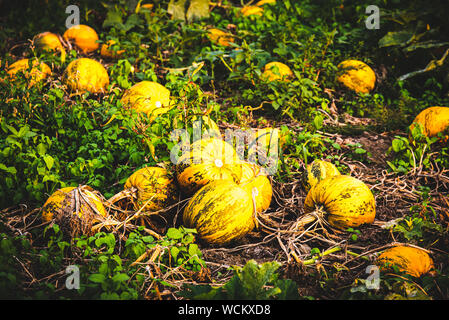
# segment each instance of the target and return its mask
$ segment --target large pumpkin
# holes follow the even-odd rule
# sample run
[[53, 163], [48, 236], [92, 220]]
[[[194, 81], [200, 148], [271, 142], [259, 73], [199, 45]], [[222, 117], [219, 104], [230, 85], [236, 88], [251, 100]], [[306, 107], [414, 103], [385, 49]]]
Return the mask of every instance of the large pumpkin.
[[29, 84], [30, 87], [37, 83], [47, 78], [51, 74], [51, 70], [49, 66], [43, 62], [40, 62], [36, 59], [32, 59], [32, 60], [24, 58], [24, 59], [19, 60], [9, 66], [7, 72], [11, 80], [14, 81], [17, 77], [17, 73], [23, 73]]
[[242, 172], [242, 166], [238, 157], [233, 147], [223, 140], [215, 138], [197, 140], [191, 144], [190, 152], [187, 152], [179, 157], [176, 168], [178, 184], [183, 192], [187, 194], [192, 194], [205, 185], [214, 180], [229, 180], [237, 182], [240, 180]]
[[196, 228], [201, 239], [210, 244], [223, 245], [243, 237], [255, 227], [254, 209], [252, 200], [248, 192], [233, 182], [229, 181], [214, 181], [201, 188], [190, 200], [183, 213], [183, 222], [186, 227]]
[[166, 169], [159, 167], [144, 167], [134, 172], [125, 182], [124, 189], [130, 189], [134, 188], [136, 189], [132, 192], [136, 199], [134, 203], [135, 210], [139, 210], [145, 205], [143, 209], [144, 212], [161, 210], [174, 203], [176, 199], [176, 187], [174, 183], [173, 177]]
[[304, 204], [304, 208], [306, 215], [302, 217], [300, 221], [309, 222], [313, 221], [315, 217], [312, 212], [322, 216], [328, 221], [330, 225], [339, 229], [346, 229], [352, 227], [357, 227], [363, 224], [372, 223], [375, 217], [375, 199], [371, 191], [365, 183], [358, 179], [347, 175], [336, 175], [324, 179], [311, 188], [306, 197]]
[[43, 205], [42, 214], [42, 222], [49, 222], [53, 220], [68, 233], [72, 235], [86, 234], [90, 234], [93, 225], [101, 220], [100, 216], [106, 217], [107, 213], [102, 202], [93, 189], [87, 186], [81, 186], [79, 187], [67, 187], [59, 189], [52, 194]]
[[242, 162], [242, 175], [239, 184], [241, 187], [248, 191], [248, 192], [254, 199], [256, 206], [256, 212], [262, 212], [268, 209], [271, 203], [272, 197], [273, 192], [271, 183], [264, 169], [256, 164], [248, 162]]
[[345, 60], [338, 65], [339, 75], [336, 80], [346, 87], [358, 93], [368, 93], [374, 89], [376, 81], [376, 76], [373, 70], [365, 63], [361, 61], [355, 60]]
[[66, 53], [64, 48], [60, 40], [58, 35], [50, 32], [44, 32], [35, 36], [33, 40], [33, 43], [36, 48], [37, 51], [50, 52], [60, 52], [61, 62], [65, 62]]
[[125, 92], [121, 99], [122, 104], [126, 107], [129, 107], [139, 112], [147, 114], [151, 121], [159, 115], [169, 111], [170, 99], [170, 91], [162, 85], [158, 83], [150, 81], [141, 81], [125, 91]]
[[232, 35], [233, 34], [228, 33], [216, 28], [210, 28], [207, 35], [211, 42], [224, 46], [230, 46], [230, 43], [234, 43], [234, 39]]
[[[449, 129], [449, 107], [434, 106], [425, 109], [418, 114], [414, 120], [410, 127], [410, 132], [416, 127], [414, 126], [419, 126], [423, 134], [428, 137], [434, 137], [443, 132]], [[443, 140], [447, 141], [449, 137], [447, 135]]]
[[98, 42], [99, 38], [97, 32], [92, 28], [86, 25], [79, 24], [81, 25], [72, 26], [64, 32], [63, 37], [66, 41], [69, 41], [73, 43], [84, 53], [89, 53], [94, 51], [98, 49], [100, 45]]
[[393, 271], [395, 266], [399, 272], [403, 272], [414, 277], [419, 277], [430, 272], [434, 267], [433, 261], [427, 252], [421, 249], [413, 247], [400, 245], [385, 250], [376, 258], [376, 264], [385, 272]]
[[306, 191], [309, 191], [311, 187], [312, 187], [325, 178], [331, 176], [340, 175], [339, 170], [330, 162], [322, 160], [316, 159], [312, 163], [308, 164], [304, 172], [303, 177], [303, 185]]
[[96, 93], [104, 93], [109, 85], [109, 77], [107, 72], [101, 63], [89, 58], [80, 58], [73, 61], [68, 65], [63, 74], [63, 82], [74, 92], [83, 93], [87, 92]]
[[264, 70], [261, 76], [261, 78], [265, 81], [271, 82], [272, 81], [288, 81], [292, 76], [293, 78], [293, 73], [289, 66], [283, 63], [279, 62], [269, 62], [271, 63], [267, 63], [264, 67]]

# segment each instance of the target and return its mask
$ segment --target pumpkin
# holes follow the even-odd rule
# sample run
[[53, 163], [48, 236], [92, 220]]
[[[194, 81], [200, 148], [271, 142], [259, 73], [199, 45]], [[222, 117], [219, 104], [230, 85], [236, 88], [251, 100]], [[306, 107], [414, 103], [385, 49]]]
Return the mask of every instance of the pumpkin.
[[[17, 74], [21, 72], [29, 82], [29, 86], [32, 86], [41, 81], [47, 78], [51, 74], [51, 70], [49, 66], [43, 62], [40, 62], [36, 59], [32, 59], [32, 60], [24, 58], [15, 62], [8, 67], [7, 73], [13, 82], [17, 78]], [[31, 68], [29, 67], [31, 63]]]
[[45, 222], [55, 221], [63, 230], [73, 236], [81, 234], [90, 234], [92, 226], [96, 223], [101, 221], [101, 217], [106, 217], [107, 213], [100, 198], [92, 188], [86, 185], [77, 187], [68, 187], [62, 188], [54, 192], [43, 205], [41, 220]]
[[408, 274], [414, 277], [419, 277], [430, 272], [434, 269], [433, 261], [427, 252], [421, 249], [409, 246], [399, 245], [387, 249], [378, 256], [375, 263], [380, 267], [381, 271], [388, 272], [393, 271], [394, 267], [397, 267], [398, 271]]
[[[430, 137], [434, 137], [443, 132], [449, 129], [449, 107], [445, 107], [434, 106], [425, 109], [418, 114], [414, 120], [410, 127], [410, 132], [418, 125], [421, 131], [425, 136]], [[445, 136], [442, 141], [447, 141], [449, 138], [449, 136]]]
[[126, 50], [119, 50], [115, 51], [112, 49], [109, 48], [113, 46], [117, 43], [116, 42], [115, 40], [110, 40], [106, 42], [108, 43], [103, 43], [100, 50], [100, 55], [104, 58], [110, 58], [115, 59], [120, 57], [125, 51]]
[[176, 199], [176, 186], [173, 180], [173, 176], [165, 169], [160, 167], [144, 167], [134, 172], [126, 181], [124, 187], [125, 190], [129, 189], [133, 189], [131, 192], [136, 198], [134, 205], [135, 210], [140, 210], [145, 205], [143, 209], [144, 212], [149, 211], [156, 211], [161, 210], [174, 203]]
[[304, 172], [302, 181], [304, 187], [306, 191], [309, 191], [311, 187], [312, 187], [325, 178], [331, 176], [340, 175], [339, 170], [330, 162], [322, 160], [316, 159], [312, 163], [308, 164]]
[[37, 51], [52, 52], [60, 51], [61, 62], [64, 63], [65, 61], [66, 53], [58, 35], [50, 32], [44, 32], [35, 36], [33, 40], [33, 43], [36, 48]]
[[242, 162], [242, 175], [240, 180], [239, 185], [247, 191], [254, 199], [256, 206], [256, 212], [262, 212], [268, 209], [271, 203], [272, 197], [273, 192], [271, 183], [266, 173], [263, 168], [255, 164], [248, 162]]
[[216, 28], [212, 28], [208, 29], [208, 38], [214, 43], [218, 44], [222, 46], [230, 46], [230, 43], [234, 43], [234, 39], [232, 35], [233, 34], [228, 33]]
[[79, 24], [81, 25], [72, 26], [64, 32], [63, 37], [65, 40], [73, 43], [85, 54], [95, 51], [99, 48], [100, 44], [97, 42], [99, 39], [97, 32], [92, 28], [86, 25]]
[[338, 65], [339, 72], [339, 76], [337, 77], [337, 81], [346, 87], [358, 93], [369, 93], [374, 89], [376, 81], [376, 76], [373, 70], [365, 63], [361, 61], [355, 60], [345, 60]]
[[275, 81], [287, 81], [290, 79], [289, 78], [293, 77], [293, 73], [291, 69], [286, 64], [279, 62], [274, 61], [276, 62], [272, 62], [265, 64], [263, 72], [261, 76], [262, 80], [270, 82]]
[[246, 6], [241, 9], [241, 11], [242, 15], [246, 17], [249, 16], [262, 16], [263, 14], [263, 8], [262, 8], [258, 6], [253, 6], [249, 5], [251, 6]]
[[318, 215], [319, 219], [326, 218], [329, 224], [338, 229], [346, 229], [352, 227], [357, 227], [366, 223], [373, 223], [375, 216], [375, 199], [371, 191], [365, 183], [358, 179], [347, 175], [335, 175], [322, 180], [311, 188], [306, 197], [304, 204], [305, 215], [299, 220], [299, 226], [309, 223], [315, 220]]
[[214, 181], [202, 187], [189, 201], [183, 213], [183, 225], [196, 229], [200, 238], [210, 244], [223, 245], [243, 237], [255, 227], [254, 210], [252, 199], [248, 192], [233, 182], [229, 181]]
[[121, 99], [122, 104], [126, 107], [129, 107], [137, 111], [148, 115], [150, 120], [154, 120], [157, 116], [166, 112], [169, 110], [170, 100], [170, 91], [162, 85], [156, 82], [148, 81], [141, 81], [125, 91], [125, 92]]
[[255, 5], [256, 6], [261, 6], [267, 4], [271, 4], [276, 3], [276, 0], [262, 0], [258, 1]]
[[215, 138], [196, 140], [191, 144], [190, 152], [186, 152], [179, 157], [176, 167], [177, 177], [178, 184], [183, 192], [187, 194], [192, 194], [208, 183], [215, 180], [230, 180], [236, 182], [240, 180], [242, 172], [242, 167], [239, 159], [233, 147], [223, 140]]
[[109, 85], [109, 77], [107, 72], [101, 63], [89, 58], [80, 58], [73, 61], [68, 65], [63, 74], [63, 82], [74, 92], [83, 93], [87, 92], [96, 93], [104, 93]]

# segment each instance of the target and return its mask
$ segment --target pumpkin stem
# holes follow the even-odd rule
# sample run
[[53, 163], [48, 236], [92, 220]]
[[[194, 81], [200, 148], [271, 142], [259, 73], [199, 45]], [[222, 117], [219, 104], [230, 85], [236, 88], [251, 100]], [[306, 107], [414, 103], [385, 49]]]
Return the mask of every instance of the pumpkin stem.
[[311, 223], [317, 220], [321, 222], [324, 218], [324, 216], [325, 212], [323, 206], [317, 206], [313, 212], [307, 213], [297, 220], [295, 224], [297, 226], [293, 229], [298, 230], [305, 226], [306, 225]]

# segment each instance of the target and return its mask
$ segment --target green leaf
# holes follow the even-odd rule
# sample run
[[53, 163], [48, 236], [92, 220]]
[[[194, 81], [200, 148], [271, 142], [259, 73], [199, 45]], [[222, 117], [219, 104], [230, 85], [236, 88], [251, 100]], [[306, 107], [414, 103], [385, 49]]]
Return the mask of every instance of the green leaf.
[[89, 276], [88, 280], [95, 283], [103, 283], [106, 279], [106, 278], [103, 274], [97, 273], [95, 274], [93, 274]]
[[172, 20], [180, 20], [184, 21], [186, 20], [185, 15], [185, 10], [186, 0], [179, 0], [175, 2], [174, 0], [171, 0], [167, 8], [167, 12], [172, 16]]
[[177, 256], [180, 251], [177, 247], [171, 247], [170, 250], [170, 252], [173, 258], [176, 260]]
[[104, 28], [114, 27], [120, 29], [123, 27], [123, 22], [122, 17], [120, 12], [115, 10], [109, 10], [107, 13], [107, 14], [102, 26]]
[[50, 170], [51, 170], [54, 164], [54, 159], [53, 157], [49, 155], [45, 155], [43, 158], [44, 161], [49, 171]]
[[208, 18], [210, 14], [209, 11], [209, 0], [190, 0], [190, 5], [186, 13], [186, 17], [188, 22], [201, 19], [204, 18]]
[[124, 282], [128, 280], [129, 280], [130, 277], [127, 274], [123, 273], [118, 273], [116, 274], [112, 277], [112, 280], [115, 282]]
[[380, 39], [378, 43], [379, 47], [402, 46], [404, 46], [408, 44], [413, 39], [414, 33], [410, 31], [400, 31], [396, 32], [388, 32], [385, 36]]
[[183, 237], [183, 233], [178, 229], [174, 228], [169, 228], [166, 235], [168, 238], [176, 240], [181, 239]]

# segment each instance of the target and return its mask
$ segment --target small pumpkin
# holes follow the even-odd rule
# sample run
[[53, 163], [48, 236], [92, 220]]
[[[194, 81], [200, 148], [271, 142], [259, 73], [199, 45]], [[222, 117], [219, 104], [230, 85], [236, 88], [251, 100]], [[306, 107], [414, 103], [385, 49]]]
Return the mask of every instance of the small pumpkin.
[[243, 237], [255, 227], [254, 210], [251, 197], [247, 191], [232, 181], [214, 181], [202, 187], [190, 200], [183, 213], [183, 224], [188, 227], [196, 229], [200, 238], [210, 244], [223, 245]]
[[337, 77], [337, 81], [346, 87], [358, 93], [369, 93], [374, 89], [376, 81], [376, 76], [373, 70], [365, 63], [361, 61], [355, 60], [345, 60], [338, 65], [339, 72], [339, 76]]
[[174, 203], [176, 199], [176, 191], [177, 189], [172, 174], [168, 172], [165, 168], [157, 167], [144, 167], [134, 172], [126, 181], [124, 187], [125, 190], [132, 190], [131, 192], [136, 199], [137, 200], [133, 201], [135, 210], [140, 210], [144, 205], [143, 212], [161, 210]]
[[262, 72], [261, 78], [265, 81], [271, 82], [274, 81], [289, 81], [289, 79], [293, 77], [293, 73], [289, 66], [283, 63], [274, 61], [274, 62], [267, 63], [264, 67], [263, 74]]
[[298, 226], [315, 221], [319, 216], [319, 219], [326, 219], [330, 225], [338, 229], [344, 229], [374, 222], [376, 210], [375, 205], [375, 199], [371, 191], [365, 183], [354, 177], [346, 175], [335, 175], [322, 180], [311, 188], [306, 197], [304, 204], [304, 210], [306, 214], [300, 219]]
[[257, 6], [261, 6], [267, 4], [272, 4], [276, 3], [276, 0], [262, 0], [258, 1], [255, 5]]
[[48, 65], [43, 62], [41, 62], [36, 59], [29, 59], [25, 58], [17, 61], [10, 65], [7, 71], [7, 74], [13, 82], [17, 78], [17, 74], [21, 72], [29, 82], [29, 86], [32, 86], [41, 81], [45, 79], [51, 75], [51, 69]]
[[126, 50], [120, 50], [114, 51], [111, 47], [115, 45], [117, 41], [113, 40], [108, 40], [107, 42], [102, 44], [100, 51], [100, 55], [104, 58], [115, 59], [119, 58], [125, 51]]
[[[435, 107], [430, 107], [423, 110], [416, 116], [413, 122], [410, 127], [410, 132], [418, 125], [421, 131], [425, 136], [430, 137], [434, 137], [443, 132], [449, 129], [449, 107], [433, 106]], [[442, 141], [447, 141], [449, 138], [449, 136], [445, 136]]]
[[55, 221], [64, 231], [72, 236], [83, 234], [92, 234], [92, 226], [101, 221], [101, 217], [106, 217], [107, 213], [100, 198], [94, 190], [87, 185], [76, 187], [68, 187], [62, 188], [54, 192], [46, 201], [43, 206], [42, 213], [42, 221], [45, 222]]
[[88, 58], [80, 58], [70, 62], [70, 63], [65, 70], [62, 77], [63, 81], [73, 92], [82, 93], [88, 92], [95, 93], [102, 93], [106, 92], [109, 81], [109, 77], [107, 72], [103, 65], [95, 60]]
[[178, 160], [176, 165], [177, 179], [179, 185], [182, 191], [187, 194], [192, 194], [208, 183], [215, 180], [230, 180], [236, 182], [240, 180], [242, 172], [242, 167], [239, 159], [233, 147], [223, 140], [215, 138], [196, 140], [191, 144], [190, 152], [181, 155]]
[[148, 115], [150, 120], [154, 120], [159, 115], [167, 112], [170, 108], [170, 91], [162, 85], [156, 82], [145, 80], [133, 85], [131, 88], [127, 89], [121, 99], [122, 104], [126, 107], [129, 107], [137, 111]]
[[267, 176], [267, 174], [264, 169], [256, 164], [248, 162], [242, 162], [242, 175], [240, 180], [239, 185], [247, 191], [254, 199], [256, 206], [256, 212], [263, 212], [269, 208], [271, 203], [273, 191], [270, 179]]
[[79, 25], [73, 26], [68, 29], [64, 32], [63, 37], [65, 40], [73, 43], [85, 54], [90, 53], [95, 51], [99, 48], [100, 44], [98, 42], [99, 38], [97, 33], [92, 27], [85, 25], [81, 24]]
[[208, 37], [212, 42], [226, 47], [231, 45], [230, 44], [230, 43], [234, 43], [234, 37], [229, 33], [216, 28], [210, 28], [207, 33]]
[[44, 32], [35, 36], [33, 40], [33, 43], [36, 48], [37, 51], [52, 52], [60, 52], [61, 63], [65, 62], [66, 53], [64, 48], [60, 40], [58, 35], [50, 32]]
[[311, 187], [312, 187], [325, 178], [331, 176], [340, 175], [339, 170], [330, 162], [322, 160], [316, 159], [312, 163], [308, 164], [304, 172], [302, 181], [305, 191], [309, 191]]
[[246, 6], [242, 7], [241, 12], [241, 13], [244, 17], [253, 16], [262, 16], [264, 11], [262, 7], [249, 5], [251, 6]]
[[414, 277], [419, 277], [433, 271], [434, 267], [434, 264], [432, 259], [427, 252], [421, 249], [409, 246], [399, 245], [387, 249], [378, 256], [375, 263], [380, 267], [381, 271], [388, 272], [393, 271], [394, 267], [397, 267], [398, 271], [408, 274]]

